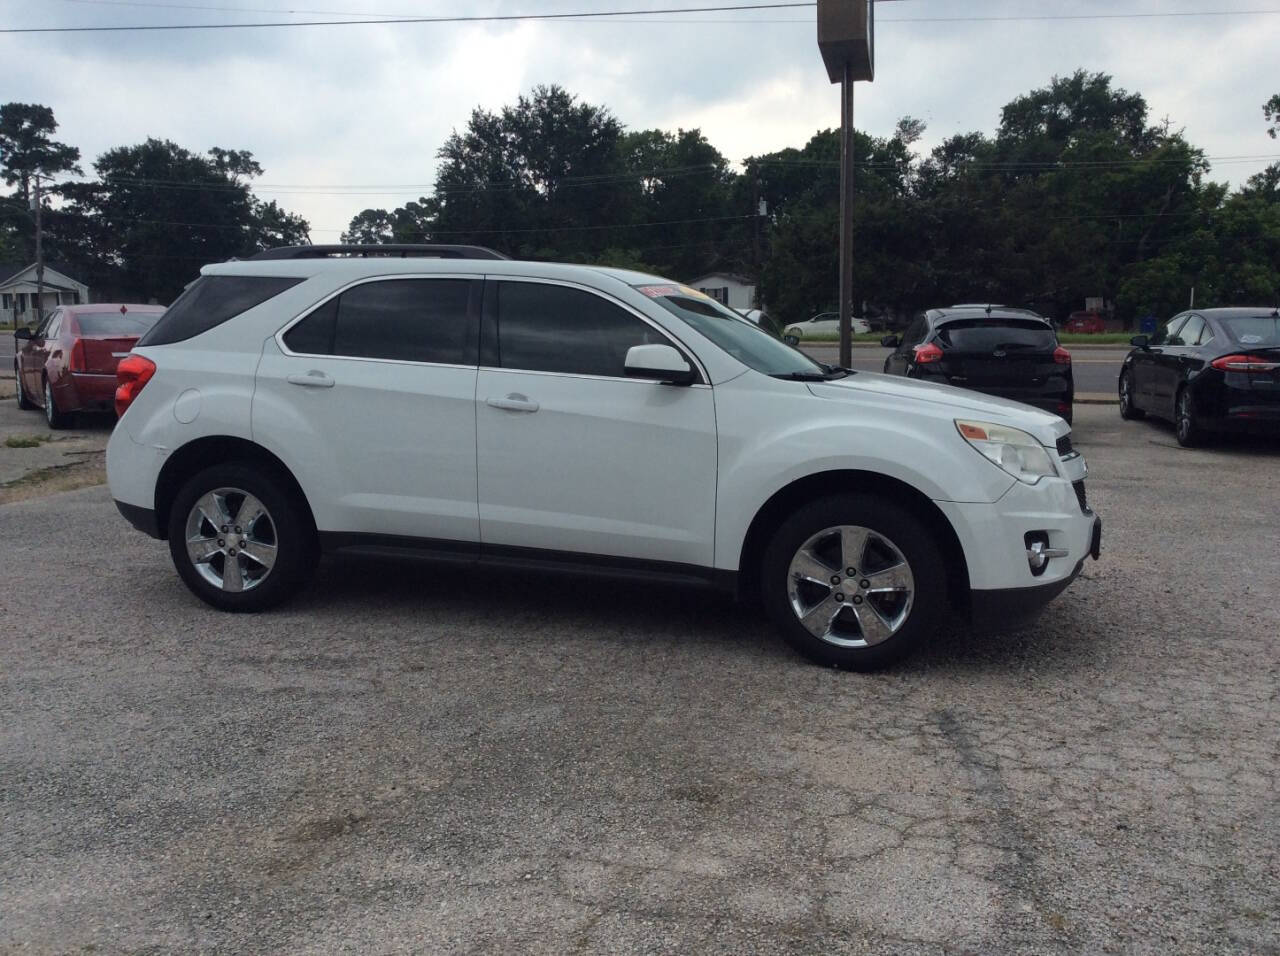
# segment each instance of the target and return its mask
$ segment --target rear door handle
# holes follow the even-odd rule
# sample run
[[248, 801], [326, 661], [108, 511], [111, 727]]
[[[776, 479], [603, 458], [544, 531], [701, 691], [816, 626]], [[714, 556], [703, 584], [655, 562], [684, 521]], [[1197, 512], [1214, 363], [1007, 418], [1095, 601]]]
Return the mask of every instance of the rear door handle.
[[486, 398], [486, 404], [492, 407], [510, 411], [527, 412], [537, 412], [540, 406], [538, 402], [531, 400], [519, 393], [511, 393], [503, 398]]
[[305, 374], [293, 374], [286, 377], [288, 383], [305, 387], [322, 388], [329, 388], [335, 386], [335, 380], [327, 374], [318, 370], [312, 370]]

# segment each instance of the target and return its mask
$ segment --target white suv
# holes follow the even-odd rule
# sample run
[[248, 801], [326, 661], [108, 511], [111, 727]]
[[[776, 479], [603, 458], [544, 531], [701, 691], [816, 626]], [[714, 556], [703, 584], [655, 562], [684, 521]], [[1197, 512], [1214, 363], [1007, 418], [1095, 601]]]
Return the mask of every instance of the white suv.
[[818, 662], [856, 668], [879, 666], [907, 651], [949, 614], [1008, 625], [1026, 620], [1068, 585], [1100, 544], [1100, 523], [1085, 502], [1085, 461], [1071, 448], [1069, 425], [1054, 415], [966, 390], [819, 365], [696, 290], [656, 277], [610, 268], [514, 261], [478, 247], [318, 247], [275, 249], [248, 260], [209, 266], [119, 365], [118, 424], [107, 449], [109, 487], [128, 521], [169, 544], [179, 575], [200, 598], [227, 611], [258, 611], [286, 599], [308, 576], [321, 552], [404, 554], [510, 567], [546, 567], [707, 583], [759, 596], [788, 642]]

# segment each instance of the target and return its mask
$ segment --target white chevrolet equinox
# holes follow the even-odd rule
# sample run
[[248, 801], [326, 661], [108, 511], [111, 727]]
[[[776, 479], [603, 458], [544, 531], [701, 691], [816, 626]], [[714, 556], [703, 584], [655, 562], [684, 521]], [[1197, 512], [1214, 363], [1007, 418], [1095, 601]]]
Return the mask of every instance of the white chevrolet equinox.
[[1084, 498], [1085, 465], [1061, 417], [962, 389], [820, 365], [708, 297], [674, 281], [611, 268], [515, 261], [475, 246], [323, 247], [272, 249], [247, 260], [208, 266], [119, 365], [116, 405], [121, 418], [106, 450], [110, 490], [126, 520], [169, 545], [178, 574], [199, 598], [226, 611], [259, 611], [281, 602], [307, 579], [322, 552], [409, 555], [458, 562], [707, 583], [759, 598], [787, 641], [815, 661], [858, 669], [883, 665], [919, 643], [947, 616], [1006, 626], [1025, 622], [1068, 585], [1100, 547], [1100, 524]]

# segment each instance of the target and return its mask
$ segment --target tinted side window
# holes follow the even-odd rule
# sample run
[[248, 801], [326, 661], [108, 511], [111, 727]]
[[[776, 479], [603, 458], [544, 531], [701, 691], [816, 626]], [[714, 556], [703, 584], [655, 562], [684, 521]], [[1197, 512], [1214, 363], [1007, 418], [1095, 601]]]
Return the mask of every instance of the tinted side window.
[[626, 352], [630, 347], [643, 344], [670, 344], [666, 338], [636, 317], [598, 296], [581, 290], [553, 285], [519, 282], [499, 282], [497, 290], [499, 365], [504, 368], [564, 373], [623, 377]]
[[1177, 336], [1188, 317], [1184, 314], [1176, 316], [1161, 329], [1157, 331], [1150, 344], [1175, 345], [1180, 344], [1180, 340], [1177, 340]]
[[188, 339], [207, 331], [279, 294], [304, 280], [300, 278], [219, 275], [200, 277], [166, 310], [154, 326], [138, 340], [138, 346], [170, 344]]
[[399, 279], [370, 282], [354, 287], [338, 297], [337, 318], [332, 350], [335, 355], [450, 364], [474, 364], [469, 358], [468, 303], [472, 282], [465, 279]]
[[56, 338], [60, 333], [62, 322], [62, 314], [59, 312], [54, 312], [49, 321], [48, 326], [44, 334], [46, 338]]
[[1192, 315], [1178, 331], [1176, 337], [1178, 341], [1170, 340], [1171, 345], [1178, 344], [1192, 346], [1198, 343], [1200, 335], [1204, 328], [1205, 322], [1199, 315]]
[[333, 354], [334, 335], [338, 311], [339, 299], [334, 297], [291, 328], [284, 336], [284, 342], [290, 351], [301, 354], [328, 355]]
[[927, 319], [923, 316], [919, 316], [912, 321], [903, 334], [900, 350], [908, 351], [915, 345], [923, 341], [928, 327]]

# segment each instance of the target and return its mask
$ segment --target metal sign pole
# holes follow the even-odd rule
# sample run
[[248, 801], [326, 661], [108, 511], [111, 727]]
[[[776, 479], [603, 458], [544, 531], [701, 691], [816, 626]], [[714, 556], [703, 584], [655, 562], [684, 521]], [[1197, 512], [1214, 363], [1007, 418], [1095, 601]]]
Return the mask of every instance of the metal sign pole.
[[839, 253], [840, 261], [839, 286], [840, 333], [839, 365], [847, 369], [852, 365], [851, 342], [851, 326], [853, 303], [854, 143], [853, 127], [854, 119], [854, 83], [851, 64], [845, 63], [841, 89], [842, 109], [841, 187]]

